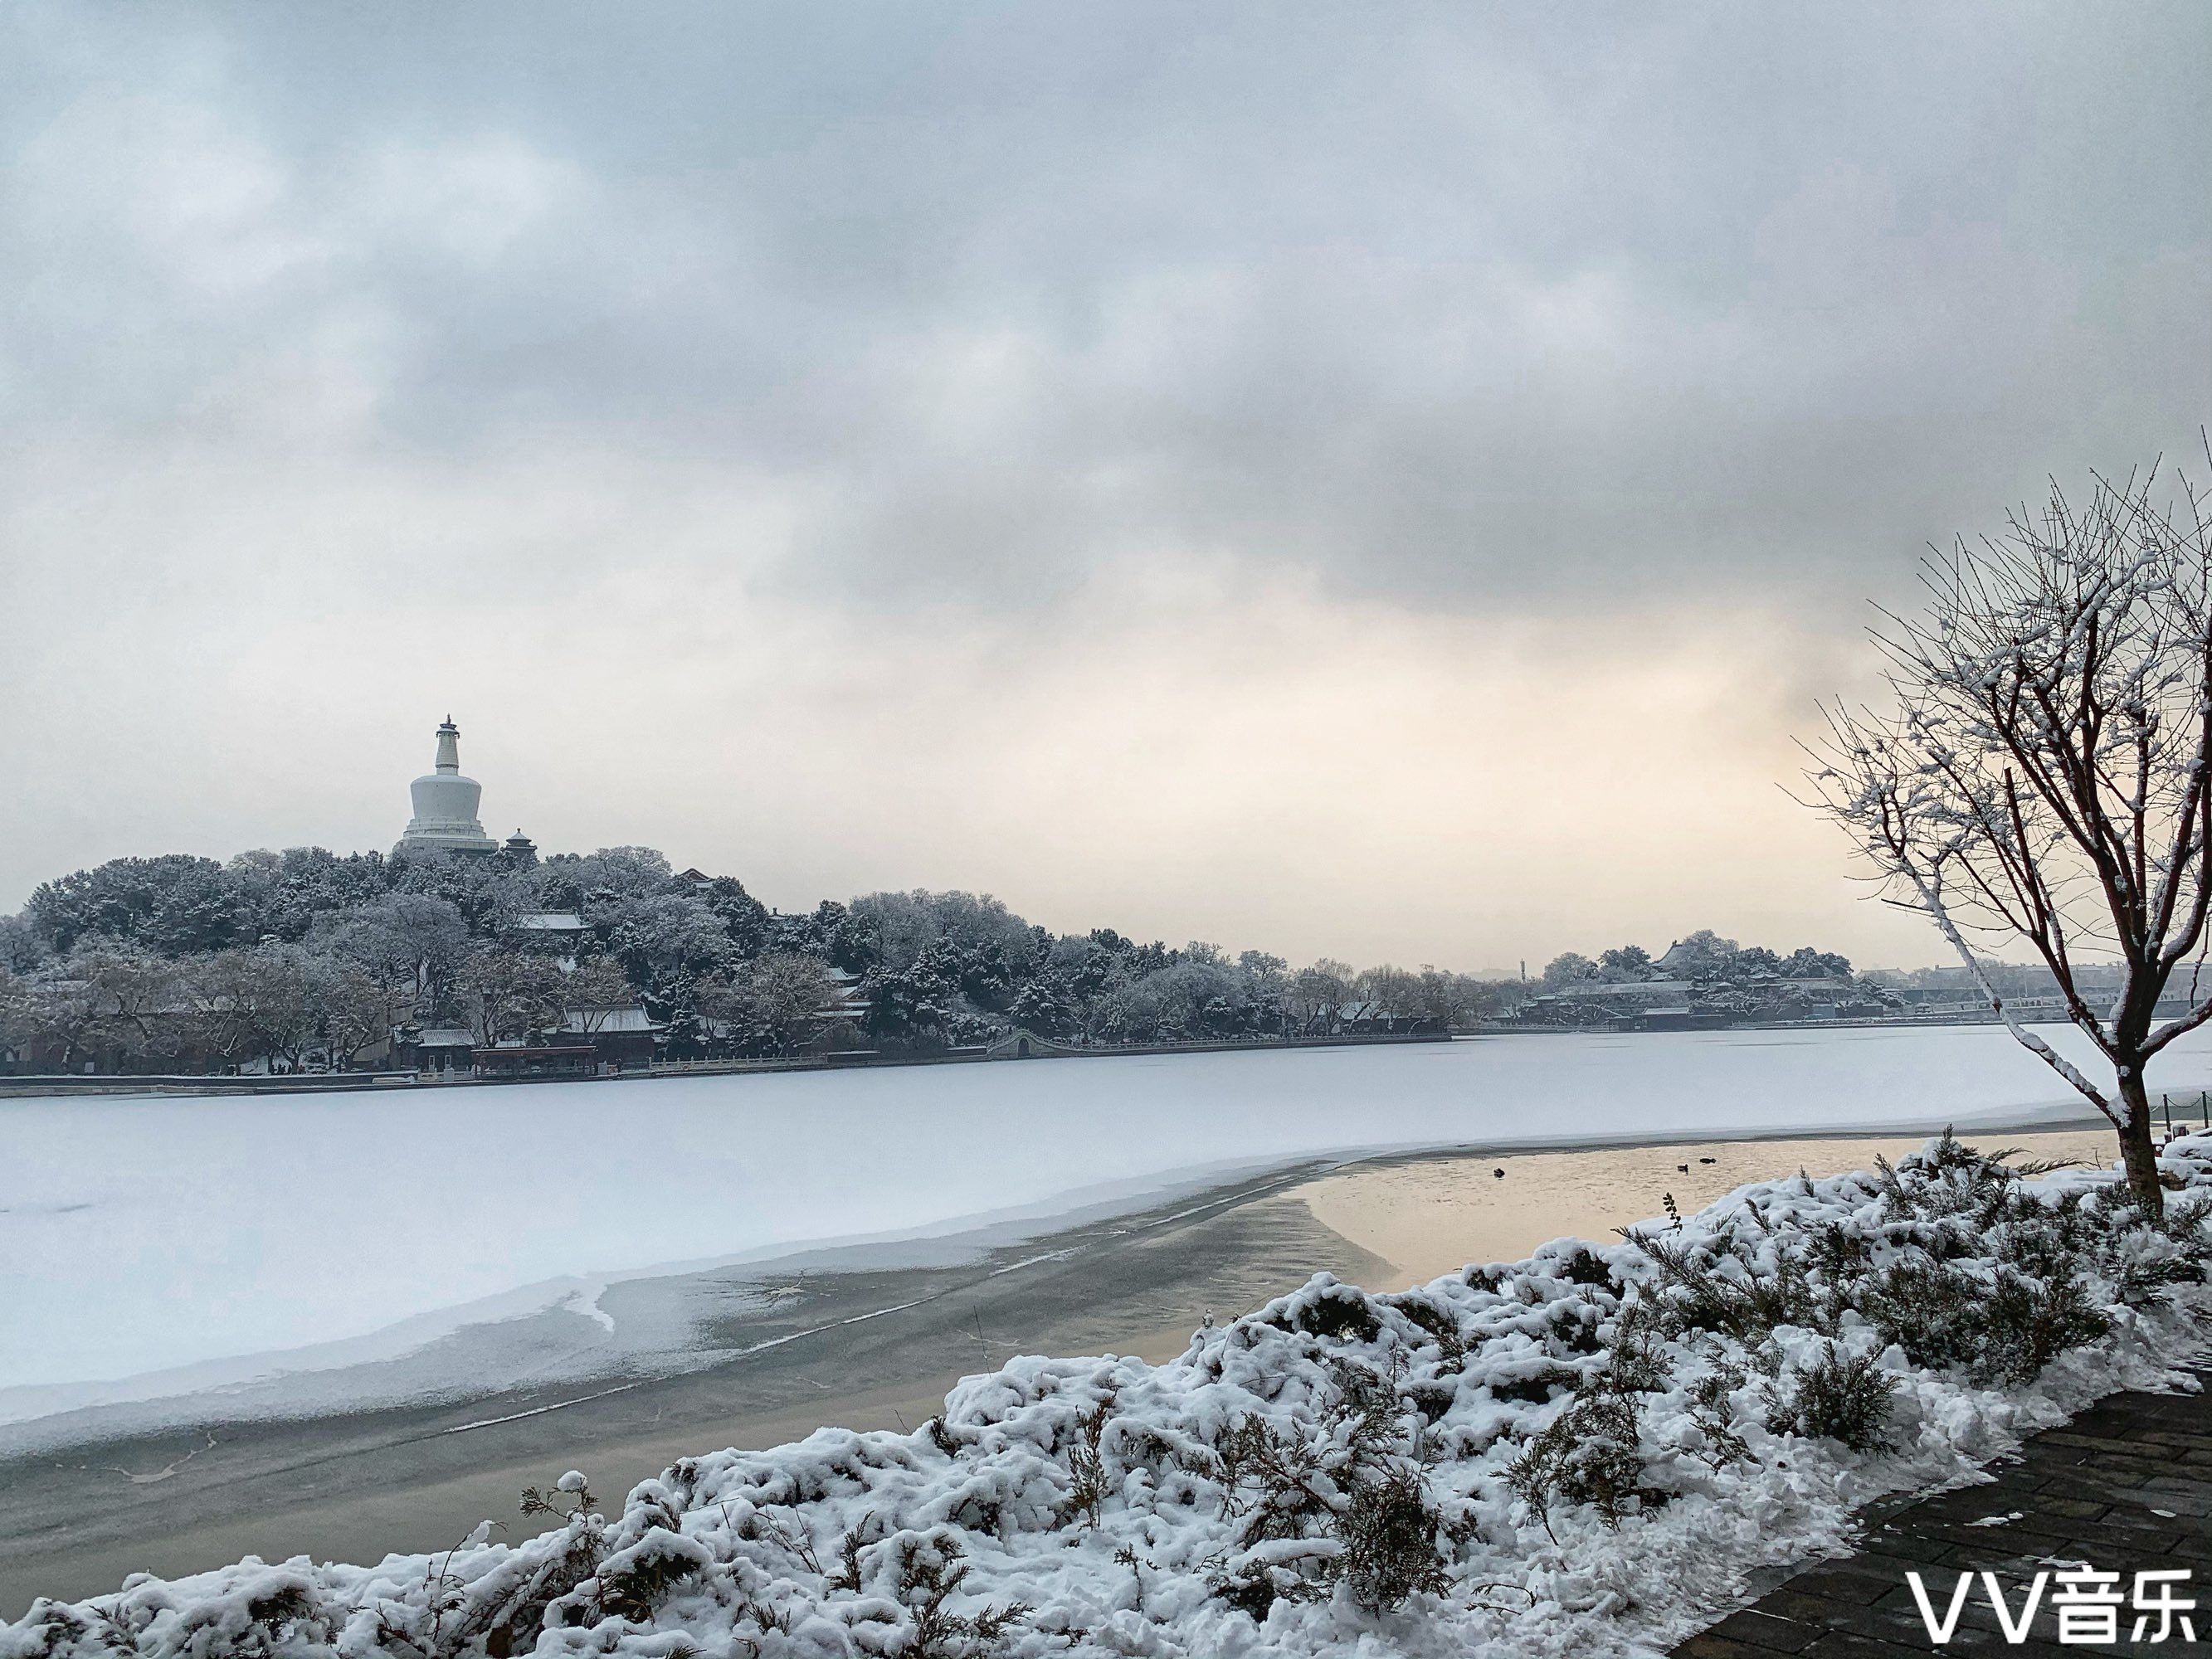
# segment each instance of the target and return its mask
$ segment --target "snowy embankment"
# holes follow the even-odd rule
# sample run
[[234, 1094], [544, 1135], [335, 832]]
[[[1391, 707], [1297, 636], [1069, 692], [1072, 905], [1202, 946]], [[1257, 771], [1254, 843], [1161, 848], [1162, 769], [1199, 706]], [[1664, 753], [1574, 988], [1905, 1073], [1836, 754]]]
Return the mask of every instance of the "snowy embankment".
[[[1509, 1146], [1832, 1132], [1923, 1131], [2050, 1106], [2081, 1115], [2051, 1072], [1996, 1026], [1519, 1037], [1401, 1047], [1124, 1058], [426, 1091], [398, 1097], [0, 1101], [0, 1424], [111, 1400], [163, 1398], [281, 1373], [323, 1373], [410, 1352], [458, 1328], [570, 1305], [574, 1346], [672, 1343], [653, 1331], [608, 1333], [590, 1310], [607, 1282], [788, 1254], [828, 1243], [943, 1236], [998, 1221], [1041, 1233], [1088, 1205], [1140, 1208], [1172, 1190], [1308, 1158], [1420, 1146]], [[2157, 1085], [2179, 1091], [2212, 1085], [2212, 1030], [2162, 1055]], [[2052, 1029], [2050, 1039], [2087, 1064], [2080, 1033]], [[335, 1391], [314, 1394], [315, 1410], [340, 1408]]]
[[1755, 1183], [1683, 1220], [1602, 1248], [1561, 1241], [1510, 1267], [1477, 1267], [1399, 1294], [1374, 1296], [1323, 1277], [1228, 1326], [1200, 1331], [1179, 1360], [1026, 1359], [962, 1382], [939, 1418], [911, 1435], [823, 1430], [795, 1445], [685, 1459], [605, 1515], [576, 1474], [532, 1504], [556, 1526], [515, 1545], [474, 1535], [447, 1553], [362, 1567], [251, 1563], [69, 1606], [42, 1602], [0, 1635], [0, 1659], [263, 1653], [422, 1656], [617, 1653], [846, 1656], [1291, 1654], [1605, 1656], [1662, 1644], [1724, 1608], [1749, 1570], [1822, 1553], [1844, 1540], [1851, 1508], [1887, 1491], [1942, 1486], [2110, 1389], [2173, 1382], [2176, 1366], [2203, 1360], [2212, 1228], [2212, 1136], [2173, 1146], [2163, 1163], [2176, 1186], [2164, 1224], [2146, 1223], [2109, 1170], [2022, 1177], [1945, 1139], [1892, 1171]]

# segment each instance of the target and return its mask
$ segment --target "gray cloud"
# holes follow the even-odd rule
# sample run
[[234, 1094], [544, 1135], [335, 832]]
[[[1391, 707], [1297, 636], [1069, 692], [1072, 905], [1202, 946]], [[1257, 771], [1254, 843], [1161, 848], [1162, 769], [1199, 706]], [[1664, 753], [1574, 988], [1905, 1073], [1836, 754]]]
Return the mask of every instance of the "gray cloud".
[[1097, 11], [892, 7], [34, 10], [16, 16], [8, 137], [9, 420], [34, 441], [83, 431], [460, 455], [575, 448], [727, 467], [811, 500], [775, 557], [781, 581], [876, 602], [944, 593], [1048, 599], [1127, 554], [1225, 555], [1444, 604], [1510, 609], [1751, 583], [1836, 598], [1870, 561], [1902, 561], [1931, 524], [1977, 522], [2039, 478], [2186, 438], [2212, 390], [2212, 234], [2200, 183], [2212, 156], [2201, 76], [2212, 21], [2201, 7], [1492, 9], [1129, 6]]

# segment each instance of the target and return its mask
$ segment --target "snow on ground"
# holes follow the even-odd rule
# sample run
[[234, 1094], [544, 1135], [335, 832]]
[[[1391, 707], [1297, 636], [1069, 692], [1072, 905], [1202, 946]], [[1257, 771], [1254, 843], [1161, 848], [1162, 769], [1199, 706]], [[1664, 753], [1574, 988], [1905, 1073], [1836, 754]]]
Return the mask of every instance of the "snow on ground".
[[765, 1658], [1316, 1655], [1605, 1659], [1659, 1650], [1743, 1598], [1747, 1573], [1834, 1550], [1853, 1507], [1882, 1493], [1973, 1480], [1975, 1467], [2111, 1389], [2185, 1383], [2176, 1367], [2205, 1358], [2212, 1217], [2212, 1135], [2170, 1147], [2163, 1166], [2179, 1187], [2162, 1225], [2146, 1222], [2109, 1170], [2023, 1181], [1946, 1139], [1881, 1174], [1757, 1182], [1636, 1243], [1548, 1245], [1517, 1265], [1471, 1268], [1408, 1292], [1374, 1297], [1325, 1276], [1223, 1328], [1201, 1330], [1177, 1361], [1025, 1358], [961, 1382], [940, 1416], [910, 1435], [823, 1429], [799, 1443], [686, 1458], [605, 1510], [574, 1471], [528, 1508], [560, 1524], [521, 1543], [490, 1542], [489, 1525], [447, 1552], [358, 1566], [247, 1563], [168, 1583], [139, 1574], [116, 1594], [70, 1607], [45, 1601], [0, 1634], [0, 1659], [224, 1656], [745, 1655]]
[[[321, 1353], [283, 1355], [288, 1368], [331, 1365], [412, 1348], [456, 1323], [592, 1301], [600, 1280], [656, 1267], [778, 1255], [815, 1242], [947, 1233], [995, 1215], [1048, 1218], [1105, 1197], [1135, 1205], [1192, 1175], [1389, 1146], [1523, 1145], [1935, 1125], [2065, 1099], [2053, 1078], [1996, 1027], [1509, 1038], [1430, 1045], [1084, 1060], [344, 1096], [0, 1100], [0, 1422], [55, 1411], [92, 1395], [62, 1386], [328, 1344]], [[2212, 1032], [2163, 1059], [2154, 1085], [2176, 1090], [2212, 1085]]]

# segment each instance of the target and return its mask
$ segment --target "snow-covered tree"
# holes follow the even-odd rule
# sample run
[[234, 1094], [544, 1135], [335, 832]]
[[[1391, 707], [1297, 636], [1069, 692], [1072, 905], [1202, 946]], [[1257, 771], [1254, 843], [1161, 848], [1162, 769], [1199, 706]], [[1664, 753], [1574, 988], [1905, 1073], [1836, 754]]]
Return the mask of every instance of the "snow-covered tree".
[[224, 868], [214, 860], [181, 854], [156, 857], [120, 859], [39, 885], [26, 908], [26, 917], [56, 949], [66, 951], [82, 940], [98, 939], [149, 949], [162, 955], [215, 949], [246, 941], [246, 905], [225, 879]]
[[775, 1054], [792, 1054], [806, 1048], [821, 1036], [837, 988], [821, 963], [811, 957], [791, 953], [773, 953], [748, 964], [738, 984], [740, 1006], [756, 1042], [765, 1052]]
[[334, 953], [358, 965], [382, 987], [395, 1014], [413, 1008], [431, 1009], [444, 1002], [469, 950], [470, 935], [462, 911], [448, 899], [413, 892], [390, 893], [330, 921], [321, 935]]
[[1742, 951], [1737, 940], [1723, 937], [1709, 928], [1700, 928], [1675, 942], [1666, 955], [1674, 965], [1670, 970], [1677, 976], [1693, 979], [1725, 977]]
[[489, 1045], [506, 1041], [528, 1041], [533, 1035], [558, 1029], [562, 1020], [567, 987], [558, 966], [542, 956], [489, 949], [472, 957], [459, 974], [457, 987], [477, 1041]]
[[562, 994], [569, 1029], [588, 1035], [601, 1030], [617, 1012], [635, 1003], [636, 994], [619, 965], [605, 955], [586, 957], [565, 975]]
[[1631, 945], [1602, 951], [1598, 963], [1606, 977], [1612, 981], [1626, 982], [1645, 981], [1656, 976], [1654, 961], [1648, 951], [1640, 945]]
[[184, 1033], [173, 1016], [181, 1005], [175, 964], [144, 946], [102, 939], [80, 943], [66, 961], [66, 975], [89, 988], [94, 999], [88, 1046], [108, 1052], [120, 1063], [134, 1067], [154, 1066], [175, 1055]]
[[1599, 965], [1579, 953], [1571, 951], [1563, 953], [1547, 963], [1541, 973], [1542, 982], [1547, 990], [1559, 990], [1602, 978], [1604, 974]]
[[105, 996], [97, 984], [72, 972], [64, 963], [56, 962], [35, 971], [0, 981], [0, 1042], [42, 1055], [64, 1071], [72, 1071], [98, 1048]]
[[584, 910], [631, 982], [644, 992], [648, 1006], [665, 1017], [681, 1018], [696, 1006], [696, 987], [704, 980], [735, 969], [738, 951], [721, 918], [705, 900], [687, 892], [663, 891], [641, 895], [594, 895]]
[[189, 1010], [194, 1037], [211, 1062], [219, 1066], [234, 1066], [253, 1056], [260, 1028], [259, 1006], [265, 988], [252, 951], [230, 948], [182, 963], [179, 975], [182, 1001]]
[[348, 1069], [361, 1049], [386, 1036], [392, 1024], [392, 1010], [378, 979], [359, 965], [330, 953], [317, 953], [313, 987], [319, 1034], [333, 1069]]
[[[2133, 1191], [2153, 1214], [2163, 1209], [2144, 1067], [2168, 1043], [2212, 1017], [2212, 991], [2203, 974], [2212, 872], [2212, 552], [2206, 503], [2185, 480], [2160, 491], [2156, 470], [2118, 485], [2100, 478], [2079, 507], [2054, 487], [2043, 513], [2014, 514], [2004, 534], [1933, 555], [1923, 573], [1931, 599], [1926, 614], [1877, 633], [1896, 706], [1884, 710], [1832, 708], [1829, 734], [1814, 745], [1813, 803], [1849, 831], [1894, 902], [1928, 915], [2014, 1035], [2116, 1126]], [[1975, 951], [2008, 936], [2027, 943], [2054, 977], [2067, 1018], [2095, 1046], [2112, 1079], [2093, 1079], [2021, 1022]], [[2121, 968], [2118, 994], [2094, 1006], [2075, 971], [2092, 956], [2116, 957]]]
[[26, 975], [40, 967], [52, 954], [50, 948], [29, 921], [21, 916], [0, 916], [0, 971]]
[[1295, 1029], [1305, 1035], [1326, 1034], [1335, 1030], [1345, 1006], [1352, 997], [1352, 984], [1357, 971], [1348, 963], [1326, 957], [1290, 975], [1285, 998], [1286, 1014]]
[[949, 944], [961, 957], [994, 947], [1004, 960], [1024, 960], [1036, 954], [1041, 942], [1035, 929], [996, 897], [959, 891], [933, 892], [920, 890], [910, 892], [876, 892], [854, 899], [849, 908], [853, 919], [872, 935], [879, 961], [892, 969], [904, 969], [919, 960], [934, 946]]
[[1060, 1036], [1067, 1030], [1079, 1004], [1077, 994], [1065, 975], [1050, 970], [1040, 973], [1023, 984], [1010, 1001], [1008, 1016], [1018, 1026], [1047, 1036]]

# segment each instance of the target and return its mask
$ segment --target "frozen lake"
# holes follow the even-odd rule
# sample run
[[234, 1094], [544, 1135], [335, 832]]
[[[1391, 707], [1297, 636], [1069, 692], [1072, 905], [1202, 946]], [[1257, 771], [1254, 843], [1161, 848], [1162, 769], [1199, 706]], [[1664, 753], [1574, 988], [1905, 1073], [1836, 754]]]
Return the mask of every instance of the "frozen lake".
[[[173, 1392], [222, 1380], [208, 1363], [263, 1357], [236, 1374], [327, 1366], [401, 1351], [461, 1323], [567, 1305], [592, 1319], [605, 1282], [684, 1265], [771, 1256], [826, 1241], [915, 1238], [1016, 1217], [1042, 1224], [1088, 1204], [1136, 1201], [1207, 1175], [1388, 1148], [1519, 1145], [1930, 1126], [2085, 1109], [1998, 1028], [1492, 1038], [1433, 1045], [1079, 1060], [345, 1096], [0, 1100], [0, 1422], [37, 1416], [78, 1400]], [[2212, 1036], [2198, 1032], [2154, 1071], [2154, 1088], [2212, 1087]], [[75, 1388], [179, 1370], [200, 1370], [123, 1389]]]

